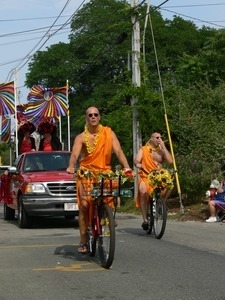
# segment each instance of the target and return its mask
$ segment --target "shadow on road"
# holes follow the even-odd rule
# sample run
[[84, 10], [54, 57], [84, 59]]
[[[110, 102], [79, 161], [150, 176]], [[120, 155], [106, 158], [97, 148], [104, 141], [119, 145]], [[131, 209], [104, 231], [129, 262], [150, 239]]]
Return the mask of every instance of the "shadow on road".
[[65, 245], [59, 246], [55, 248], [54, 255], [57, 255], [64, 258], [74, 262], [78, 262], [77, 261], [84, 263], [82, 262], [93, 262], [97, 264], [98, 265], [100, 265], [99, 256], [98, 258], [98, 253], [96, 250], [96, 255], [93, 257], [92, 257], [88, 254], [84, 254], [78, 253], [77, 248], [78, 248], [78, 244], [76, 245]]

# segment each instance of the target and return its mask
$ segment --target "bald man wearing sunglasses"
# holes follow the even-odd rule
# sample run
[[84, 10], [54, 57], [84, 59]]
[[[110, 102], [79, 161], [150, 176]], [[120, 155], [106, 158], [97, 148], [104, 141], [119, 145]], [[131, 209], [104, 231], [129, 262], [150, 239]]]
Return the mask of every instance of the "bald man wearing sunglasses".
[[[147, 211], [148, 203], [150, 200], [150, 195], [153, 189], [149, 184], [147, 179], [147, 175], [145, 171], [149, 172], [155, 169], [161, 169], [164, 162], [171, 164], [173, 163], [173, 159], [170, 153], [167, 149], [161, 135], [158, 131], [154, 131], [146, 145], [141, 147], [136, 156], [134, 162], [135, 166], [139, 169], [138, 192], [136, 206], [141, 209], [143, 220], [142, 227], [144, 230], [148, 230]], [[162, 189], [162, 198], [167, 200], [172, 190]]]
[[[116, 135], [111, 128], [100, 124], [101, 117], [98, 108], [94, 107], [89, 107], [86, 111], [86, 124], [83, 132], [75, 138], [67, 172], [72, 174], [75, 173], [75, 167], [79, 157], [80, 159], [79, 163], [80, 165], [76, 178], [77, 194], [79, 210], [79, 214], [80, 244], [77, 251], [81, 253], [88, 253], [87, 240], [87, 236], [86, 232], [91, 220], [89, 213], [89, 207], [94, 204], [90, 197], [85, 192], [85, 185], [88, 179], [82, 174], [89, 174], [91, 176], [96, 177], [99, 172], [111, 170], [111, 157], [114, 152], [124, 169], [130, 169], [128, 162], [124, 154], [118, 139]], [[113, 198], [110, 206], [113, 208]]]

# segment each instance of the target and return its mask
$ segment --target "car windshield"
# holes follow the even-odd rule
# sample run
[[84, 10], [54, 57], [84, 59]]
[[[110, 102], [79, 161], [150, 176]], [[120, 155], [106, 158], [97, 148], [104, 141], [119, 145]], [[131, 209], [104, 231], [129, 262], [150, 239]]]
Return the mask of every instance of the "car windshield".
[[62, 170], [66, 170], [67, 167], [69, 163], [70, 153], [64, 152], [65, 153], [48, 152], [45, 152], [41, 153], [37, 153], [30, 155], [26, 155], [23, 167], [23, 171], [26, 172], [51, 171]]

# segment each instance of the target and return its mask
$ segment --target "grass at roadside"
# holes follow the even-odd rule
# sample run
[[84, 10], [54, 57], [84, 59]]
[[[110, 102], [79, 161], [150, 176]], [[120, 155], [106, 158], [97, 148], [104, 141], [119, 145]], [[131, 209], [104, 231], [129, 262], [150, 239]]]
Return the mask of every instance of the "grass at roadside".
[[117, 211], [121, 213], [123, 213], [136, 214], [136, 215], [140, 214], [140, 210], [137, 208], [136, 208], [134, 199], [132, 198], [121, 198], [121, 203], [120, 207], [117, 207]]

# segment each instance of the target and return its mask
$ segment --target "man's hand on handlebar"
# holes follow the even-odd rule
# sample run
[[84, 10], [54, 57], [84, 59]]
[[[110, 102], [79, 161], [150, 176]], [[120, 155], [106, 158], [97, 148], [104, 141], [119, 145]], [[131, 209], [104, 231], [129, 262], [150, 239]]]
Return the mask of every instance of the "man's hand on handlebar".
[[75, 172], [75, 168], [73, 167], [68, 167], [66, 170], [66, 172], [70, 174], [74, 174]]

